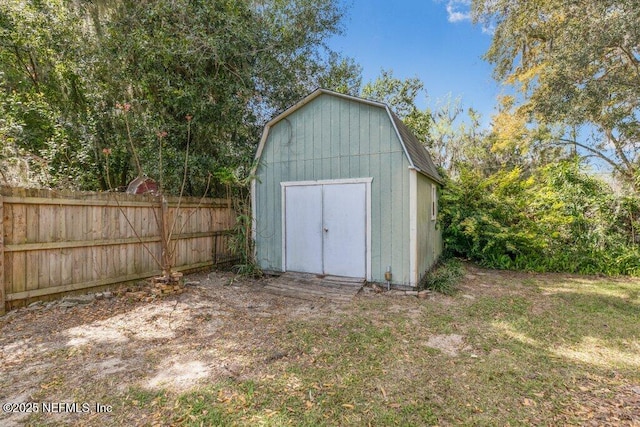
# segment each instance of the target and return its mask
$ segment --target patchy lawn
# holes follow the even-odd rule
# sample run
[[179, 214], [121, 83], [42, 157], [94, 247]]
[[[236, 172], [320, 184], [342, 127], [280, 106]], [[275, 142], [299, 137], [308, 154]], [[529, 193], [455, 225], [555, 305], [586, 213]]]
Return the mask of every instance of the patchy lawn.
[[[198, 282], [182, 294], [147, 303], [129, 301], [124, 296], [77, 306], [23, 309], [0, 318], [0, 403], [38, 402], [38, 414], [0, 413], [0, 425], [15, 425], [267, 425], [568, 425], [640, 425], [640, 279], [589, 278], [563, 275], [539, 275], [489, 271], [466, 265], [466, 274], [455, 296], [434, 295], [430, 300], [367, 293], [357, 296], [352, 303], [341, 305], [321, 301], [314, 303], [269, 295], [262, 290], [263, 281], [233, 280], [231, 275], [214, 273], [191, 276], [187, 279]], [[102, 413], [96, 411], [96, 403], [104, 405]]]

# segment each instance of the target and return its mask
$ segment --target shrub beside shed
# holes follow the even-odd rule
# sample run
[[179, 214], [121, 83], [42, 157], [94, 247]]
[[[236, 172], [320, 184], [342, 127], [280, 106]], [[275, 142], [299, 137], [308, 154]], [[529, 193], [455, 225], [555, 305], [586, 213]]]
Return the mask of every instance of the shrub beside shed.
[[427, 151], [401, 120], [385, 104], [319, 89], [266, 124], [256, 155], [255, 178], [252, 183], [253, 229], [257, 262], [263, 270], [277, 272], [293, 271], [329, 275], [363, 278], [371, 282], [385, 282], [385, 272], [391, 271], [391, 284], [414, 287], [442, 253], [442, 239], [437, 223], [437, 194], [442, 181]]

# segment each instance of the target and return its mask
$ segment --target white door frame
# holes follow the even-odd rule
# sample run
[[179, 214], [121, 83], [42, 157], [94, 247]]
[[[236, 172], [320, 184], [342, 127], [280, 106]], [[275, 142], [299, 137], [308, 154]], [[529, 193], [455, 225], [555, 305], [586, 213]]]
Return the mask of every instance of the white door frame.
[[366, 191], [365, 199], [366, 221], [365, 227], [366, 233], [366, 253], [365, 257], [366, 271], [366, 280], [372, 281], [371, 254], [371, 189], [372, 177], [366, 178], [335, 179], [325, 180], [303, 181], [293, 181], [281, 182], [281, 221], [282, 239], [281, 243], [282, 255], [282, 271], [286, 271], [286, 211], [285, 207], [286, 197], [286, 188], [290, 186], [334, 185], [339, 184], [353, 184], [364, 183]]

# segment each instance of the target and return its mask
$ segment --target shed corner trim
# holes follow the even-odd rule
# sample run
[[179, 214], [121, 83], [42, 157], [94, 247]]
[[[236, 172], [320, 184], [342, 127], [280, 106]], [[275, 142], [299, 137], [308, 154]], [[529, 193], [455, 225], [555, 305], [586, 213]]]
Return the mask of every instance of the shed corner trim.
[[411, 286], [417, 286], [418, 282], [417, 261], [418, 263], [417, 254], [418, 249], [417, 234], [417, 172], [417, 168], [410, 168], [409, 185], [409, 254], [409, 281]]

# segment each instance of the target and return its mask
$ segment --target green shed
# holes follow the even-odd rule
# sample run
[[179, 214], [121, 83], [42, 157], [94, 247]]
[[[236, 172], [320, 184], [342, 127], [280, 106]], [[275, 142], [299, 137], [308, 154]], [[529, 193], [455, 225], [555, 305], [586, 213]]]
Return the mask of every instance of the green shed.
[[427, 151], [401, 120], [385, 104], [324, 90], [318, 89], [266, 124], [256, 155], [255, 178], [252, 182], [253, 234], [257, 264], [265, 271], [276, 272], [290, 271], [359, 278], [372, 282], [385, 283], [385, 272], [390, 271], [393, 285], [414, 287], [442, 253], [442, 237], [436, 221], [438, 189], [442, 181]]

